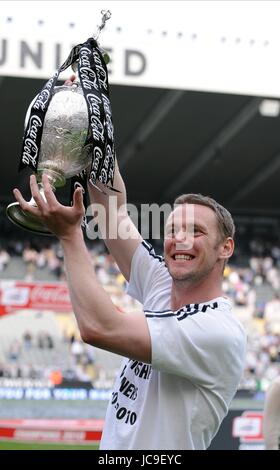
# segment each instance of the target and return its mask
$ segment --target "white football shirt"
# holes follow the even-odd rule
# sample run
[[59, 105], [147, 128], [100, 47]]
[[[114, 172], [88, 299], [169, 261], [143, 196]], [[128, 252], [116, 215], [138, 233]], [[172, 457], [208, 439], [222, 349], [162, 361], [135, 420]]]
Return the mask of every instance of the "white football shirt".
[[100, 449], [141, 450], [145, 449], [162, 450], [207, 449], [228, 411], [229, 405], [236, 392], [243, 371], [246, 343], [246, 336], [242, 326], [232, 313], [231, 301], [221, 296], [208, 302], [187, 305], [176, 311], [170, 311], [171, 279], [162, 257], [155, 255], [154, 250], [146, 241], [137, 248], [132, 260], [131, 275], [128, 293], [142, 303], [151, 336], [152, 350], [152, 365], [147, 364], [131, 359], [124, 359], [107, 411]]

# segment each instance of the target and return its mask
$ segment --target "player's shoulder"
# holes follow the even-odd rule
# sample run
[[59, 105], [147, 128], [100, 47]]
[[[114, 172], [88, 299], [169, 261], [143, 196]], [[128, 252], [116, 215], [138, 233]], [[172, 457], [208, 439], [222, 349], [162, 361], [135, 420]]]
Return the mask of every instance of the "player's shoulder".
[[141, 244], [139, 249], [144, 253], [152, 259], [150, 260], [155, 260], [159, 263], [165, 264], [164, 261], [164, 257], [161, 255], [156, 253], [154, 248], [150, 243], [145, 240], [142, 240]]

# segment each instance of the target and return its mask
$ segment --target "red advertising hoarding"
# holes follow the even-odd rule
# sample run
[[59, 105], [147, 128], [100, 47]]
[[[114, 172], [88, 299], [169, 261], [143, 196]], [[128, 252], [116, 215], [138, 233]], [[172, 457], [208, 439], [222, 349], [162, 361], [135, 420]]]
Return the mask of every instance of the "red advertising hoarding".
[[31, 442], [48, 442], [81, 443], [87, 443], [89, 444], [98, 441], [100, 441], [104, 422], [103, 420], [47, 420], [34, 419], [14, 420], [6, 420], [0, 419], [0, 440], [7, 440]]
[[0, 281], [0, 315], [4, 315], [20, 309], [29, 309], [50, 310], [60, 312], [72, 312], [72, 308], [70, 300], [69, 291], [67, 285], [63, 283], [50, 283], [15, 281]]

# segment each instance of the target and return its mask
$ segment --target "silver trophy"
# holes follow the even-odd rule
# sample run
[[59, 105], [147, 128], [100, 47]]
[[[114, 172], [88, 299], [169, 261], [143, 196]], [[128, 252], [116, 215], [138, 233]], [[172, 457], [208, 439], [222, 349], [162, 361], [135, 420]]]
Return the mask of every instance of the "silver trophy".
[[[88, 128], [88, 113], [85, 99], [78, 83], [71, 86], [61, 86], [55, 87], [53, 96], [48, 109], [45, 119], [38, 164], [37, 180], [40, 190], [41, 195], [45, 199], [44, 193], [41, 181], [42, 174], [46, 174], [53, 189], [64, 186], [67, 178], [70, 178], [85, 169], [91, 163], [91, 154], [89, 146], [84, 147]], [[42, 234], [50, 234], [49, 230], [45, 227], [40, 218], [33, 215], [22, 210], [18, 202], [14, 202], [7, 207], [7, 215], [10, 220], [20, 227]], [[36, 203], [33, 198], [28, 203], [36, 207]], [[26, 116], [25, 124], [28, 120], [30, 107]]]
[[[88, 110], [82, 89], [78, 80], [75, 80], [72, 86], [56, 86], [45, 116], [36, 176], [41, 195], [45, 199], [44, 191], [41, 180], [43, 174], [47, 175], [51, 185], [54, 190], [65, 185], [67, 179], [80, 173], [88, 167], [92, 160], [92, 145], [85, 145], [88, 132], [89, 123]], [[40, 218], [22, 210], [18, 202], [14, 202], [7, 207], [6, 212], [9, 219], [14, 223], [22, 228], [38, 233], [46, 235], [52, 235], [48, 229], [42, 222]], [[102, 11], [102, 23], [98, 28], [95, 38], [97, 39], [107, 20], [111, 15], [109, 11]], [[36, 97], [30, 105], [26, 115], [25, 124], [26, 129], [32, 105]], [[102, 54], [106, 63], [108, 64], [109, 58], [106, 52], [102, 49]], [[29, 202], [30, 205], [37, 206], [33, 198]], [[72, 67], [75, 72], [77, 70], [74, 63]]]

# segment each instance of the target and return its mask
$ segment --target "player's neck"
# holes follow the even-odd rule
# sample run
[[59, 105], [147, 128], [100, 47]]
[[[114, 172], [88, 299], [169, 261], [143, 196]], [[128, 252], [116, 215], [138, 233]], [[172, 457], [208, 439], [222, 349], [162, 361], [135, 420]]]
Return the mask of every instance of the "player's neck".
[[176, 310], [188, 304], [193, 304], [206, 302], [223, 295], [222, 287], [221, 282], [217, 282], [218, 279], [212, 280], [207, 277], [206, 279], [198, 281], [197, 283], [185, 281], [174, 281], [174, 279], [172, 283], [171, 296], [171, 309]]

